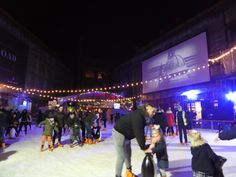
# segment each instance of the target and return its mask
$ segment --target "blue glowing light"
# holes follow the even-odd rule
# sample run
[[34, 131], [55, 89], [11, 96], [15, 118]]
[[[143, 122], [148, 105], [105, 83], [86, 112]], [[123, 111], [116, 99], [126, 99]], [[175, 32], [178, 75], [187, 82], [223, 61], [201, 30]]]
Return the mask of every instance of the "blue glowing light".
[[190, 100], [196, 100], [198, 98], [198, 94], [202, 93], [201, 92], [200, 90], [189, 90], [191, 91], [186, 91], [181, 94], [181, 96], [188, 96], [186, 97]]
[[229, 92], [227, 95], [226, 93], [226, 98], [231, 101], [236, 102], [236, 92], [235, 91], [233, 92]]

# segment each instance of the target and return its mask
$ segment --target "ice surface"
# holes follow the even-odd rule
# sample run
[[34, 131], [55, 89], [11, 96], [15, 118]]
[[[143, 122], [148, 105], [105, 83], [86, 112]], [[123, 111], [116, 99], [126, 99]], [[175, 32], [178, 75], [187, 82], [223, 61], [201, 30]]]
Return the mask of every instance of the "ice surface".
[[[62, 148], [57, 148], [52, 152], [46, 151], [40, 153], [40, 145], [42, 129], [35, 127], [26, 135], [21, 134], [21, 136], [13, 140], [7, 138], [7, 143], [11, 144], [7, 149], [0, 153], [0, 177], [114, 177], [115, 162], [116, 156], [111, 136], [111, 125], [109, 125], [107, 131], [103, 132], [103, 138], [106, 140], [95, 145], [85, 145], [82, 147], [76, 146], [73, 148], [69, 148], [68, 141], [69, 136], [68, 133], [64, 134], [62, 139], [66, 145]], [[191, 166], [191, 154], [189, 145], [180, 145], [178, 137], [173, 138], [168, 136], [166, 139], [168, 146], [168, 151], [170, 167], [167, 172], [167, 176], [176, 177], [192, 177]], [[203, 136], [208, 142], [217, 154], [225, 157], [228, 159], [223, 168], [226, 177], [236, 177], [236, 140], [226, 141], [221, 141], [215, 144], [213, 140], [217, 135], [215, 131], [209, 130], [200, 130]], [[132, 158], [133, 172], [140, 175], [141, 171], [141, 166], [144, 155], [143, 151], [140, 150], [137, 144], [136, 140], [132, 140]]]

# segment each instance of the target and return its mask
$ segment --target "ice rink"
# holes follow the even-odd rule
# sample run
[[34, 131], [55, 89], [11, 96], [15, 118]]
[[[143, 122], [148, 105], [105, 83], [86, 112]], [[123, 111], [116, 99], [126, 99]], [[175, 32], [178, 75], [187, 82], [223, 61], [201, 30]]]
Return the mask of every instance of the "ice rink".
[[[40, 152], [40, 142], [42, 129], [35, 127], [25, 135], [22, 133], [18, 138], [12, 139], [7, 139], [7, 141], [10, 145], [3, 153], [1, 150], [0, 159], [0, 177], [111, 177], [115, 176], [114, 171], [116, 155], [111, 136], [111, 126], [110, 124], [107, 131], [102, 133], [105, 141], [99, 143], [95, 145], [85, 145], [82, 147], [76, 146], [73, 148], [69, 148], [68, 141], [69, 136], [67, 132], [63, 137], [63, 143], [66, 144], [63, 148], [57, 148], [52, 152], [48, 151]], [[178, 137], [167, 137], [166, 139], [168, 146], [167, 146], [169, 158], [169, 164], [170, 168], [168, 169], [167, 176], [176, 177], [192, 177], [191, 166], [191, 154], [189, 145], [180, 145]], [[236, 177], [236, 140], [226, 141], [221, 141], [215, 144], [213, 140], [216, 136], [216, 132], [209, 130], [200, 130], [203, 136], [208, 142], [217, 154], [225, 157], [228, 159], [223, 168], [225, 177]], [[143, 151], [140, 150], [137, 144], [136, 140], [132, 140], [132, 158], [133, 172], [141, 176], [141, 166], [144, 155]]]

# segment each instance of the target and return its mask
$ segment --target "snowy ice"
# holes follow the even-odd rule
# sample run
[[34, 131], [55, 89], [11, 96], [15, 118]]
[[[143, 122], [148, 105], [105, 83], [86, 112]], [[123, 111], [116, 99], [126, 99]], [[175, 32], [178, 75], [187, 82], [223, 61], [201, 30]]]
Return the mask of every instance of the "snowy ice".
[[[20, 137], [13, 139], [7, 139], [7, 143], [11, 145], [0, 154], [0, 177], [114, 177], [116, 155], [111, 136], [112, 125], [109, 125], [107, 131], [103, 131], [102, 134], [105, 141], [98, 143], [95, 145], [84, 145], [83, 147], [77, 146], [70, 148], [68, 144], [68, 140], [69, 136], [68, 133], [64, 134], [62, 139], [64, 144], [67, 144], [62, 148], [60, 147], [53, 150], [53, 152], [48, 151], [40, 152], [41, 137], [42, 129], [34, 127], [28, 133], [28, 135], [24, 135], [22, 130]], [[168, 145], [167, 147], [169, 158], [170, 167], [167, 173], [167, 177], [192, 177], [191, 164], [191, 160], [190, 145], [180, 145], [178, 137], [167, 137], [166, 140]], [[206, 130], [200, 129], [202, 135], [208, 142], [216, 153], [227, 158], [227, 162], [223, 166], [225, 177], [236, 177], [236, 140], [226, 141], [221, 141], [217, 143], [213, 141], [217, 134], [215, 130]], [[132, 160], [133, 172], [141, 177], [141, 165], [145, 154], [140, 149], [136, 141], [137, 140], [132, 140]], [[122, 171], [125, 172], [125, 166]]]

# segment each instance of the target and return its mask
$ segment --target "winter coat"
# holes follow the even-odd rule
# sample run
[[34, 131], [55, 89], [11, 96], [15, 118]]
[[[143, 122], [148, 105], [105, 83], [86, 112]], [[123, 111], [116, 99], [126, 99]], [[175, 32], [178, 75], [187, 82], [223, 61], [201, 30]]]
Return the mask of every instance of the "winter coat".
[[6, 122], [7, 117], [5, 111], [4, 110], [0, 110], [0, 128], [6, 128], [7, 126], [7, 120]]
[[185, 111], [177, 111], [176, 114], [176, 125], [181, 126], [187, 126], [187, 120], [185, 115]]
[[152, 149], [152, 153], [155, 153], [156, 155], [157, 160], [158, 164], [158, 168], [163, 169], [165, 169], [169, 167], [168, 156], [167, 152], [167, 148], [166, 143], [164, 137], [162, 137], [160, 141], [156, 143], [154, 148]]
[[148, 116], [147, 114], [144, 106], [142, 106], [132, 112], [127, 114], [119, 119], [116, 124], [114, 128], [115, 130], [125, 136], [125, 138], [130, 140], [136, 138], [139, 145], [142, 150], [147, 149], [148, 147], [145, 143], [144, 128], [146, 124], [146, 120], [145, 120]]
[[192, 120], [196, 117], [196, 113], [192, 111], [187, 110], [185, 113], [185, 117], [186, 117], [188, 123], [194, 121]]
[[75, 116], [76, 117], [72, 118], [69, 116], [68, 115], [67, 121], [67, 125], [71, 128], [77, 128], [81, 127], [81, 123], [79, 117], [75, 115]]
[[167, 121], [165, 115], [165, 113], [161, 112], [157, 112], [153, 117], [154, 124], [161, 125], [159, 126], [163, 127], [167, 126]]
[[53, 121], [49, 119], [47, 119], [45, 120], [41, 122], [40, 121], [40, 125], [44, 125], [43, 131], [43, 135], [50, 136], [52, 136], [52, 132], [54, 128], [57, 132], [59, 130], [55, 127], [55, 123], [53, 119]]
[[234, 126], [230, 129], [231, 130], [221, 132], [220, 134], [219, 132], [219, 138], [222, 140], [230, 140], [236, 138], [236, 125]]
[[216, 173], [215, 163], [216, 163], [220, 161], [219, 157], [215, 154], [209, 145], [210, 144], [205, 143], [205, 144], [199, 146], [191, 147], [192, 159], [192, 169], [195, 171], [199, 171], [212, 176]]
[[86, 126], [92, 127], [94, 123], [95, 118], [96, 120], [96, 115], [92, 113], [87, 113], [84, 120]]
[[46, 120], [48, 118], [56, 118], [56, 111], [52, 109], [48, 110], [50, 109], [46, 110], [44, 114], [43, 115], [43, 120]]
[[166, 113], [167, 123], [168, 128], [169, 127], [173, 127], [175, 123], [175, 122], [174, 118], [175, 120], [174, 115], [172, 112], [173, 111], [167, 111]]
[[57, 111], [56, 114], [55, 121], [57, 122], [57, 126], [62, 128], [64, 126], [65, 118], [65, 114], [62, 112]]

